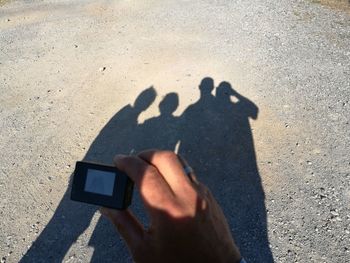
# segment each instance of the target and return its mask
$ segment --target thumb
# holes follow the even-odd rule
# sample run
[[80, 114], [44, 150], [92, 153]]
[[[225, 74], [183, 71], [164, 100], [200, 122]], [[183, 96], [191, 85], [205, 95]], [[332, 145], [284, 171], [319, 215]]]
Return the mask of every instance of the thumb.
[[131, 211], [127, 210], [122, 210], [124, 211], [117, 210], [101, 207], [100, 210], [101, 214], [109, 219], [123, 238], [127, 244], [127, 245], [132, 252], [133, 248], [141, 245], [145, 231], [142, 225], [132, 213]]

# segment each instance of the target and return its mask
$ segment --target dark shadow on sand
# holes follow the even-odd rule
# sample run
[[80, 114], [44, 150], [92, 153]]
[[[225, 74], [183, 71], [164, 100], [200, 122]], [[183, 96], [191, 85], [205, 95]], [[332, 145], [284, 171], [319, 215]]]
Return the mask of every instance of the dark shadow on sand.
[[[170, 93], [164, 97], [159, 105], [161, 115], [147, 120], [139, 125], [137, 121], [139, 115], [153, 103], [156, 97], [156, 91], [151, 87], [143, 91], [132, 105], [128, 105], [115, 114], [101, 131], [89, 148], [84, 160], [111, 164], [113, 156], [117, 153], [129, 154], [133, 150], [137, 152], [145, 149], [154, 148], [170, 150], [174, 150], [177, 144], [179, 154], [186, 158], [196, 172], [198, 179], [209, 187], [223, 209], [241, 252], [248, 262], [274, 262], [269, 246], [266, 219], [265, 198], [257, 165], [252, 134], [249, 120], [258, 118], [258, 107], [252, 102], [234, 90], [230, 83], [222, 82], [215, 90], [213, 80], [209, 78], [204, 78], [199, 86], [200, 92], [200, 97], [198, 101], [188, 107], [181, 116], [173, 116], [179, 104], [178, 94]], [[90, 224], [97, 207], [70, 201], [68, 189], [55, 212], [53, 217], [20, 262], [61, 262], [71, 246]], [[100, 217], [88, 244], [95, 249], [90, 262], [132, 262], [123, 242], [108, 221]], [[147, 220], [137, 192], [134, 197], [132, 208], [136, 215], [147, 225]]]

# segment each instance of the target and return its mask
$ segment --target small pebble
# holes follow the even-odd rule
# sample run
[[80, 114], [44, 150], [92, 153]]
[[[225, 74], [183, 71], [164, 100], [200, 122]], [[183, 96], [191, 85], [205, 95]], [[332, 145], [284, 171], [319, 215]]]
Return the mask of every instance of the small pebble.
[[340, 216], [338, 215], [340, 214], [335, 211], [331, 211], [331, 214], [334, 216]]

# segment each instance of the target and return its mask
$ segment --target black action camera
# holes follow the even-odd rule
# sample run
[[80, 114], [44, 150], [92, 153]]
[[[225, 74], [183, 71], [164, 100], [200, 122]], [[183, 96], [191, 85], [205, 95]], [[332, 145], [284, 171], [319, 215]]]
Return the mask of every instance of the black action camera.
[[74, 172], [71, 193], [71, 200], [83, 202], [87, 203], [121, 210], [127, 208], [131, 203], [133, 188], [133, 183], [129, 177], [124, 173], [118, 170], [116, 167], [86, 162], [77, 162]]

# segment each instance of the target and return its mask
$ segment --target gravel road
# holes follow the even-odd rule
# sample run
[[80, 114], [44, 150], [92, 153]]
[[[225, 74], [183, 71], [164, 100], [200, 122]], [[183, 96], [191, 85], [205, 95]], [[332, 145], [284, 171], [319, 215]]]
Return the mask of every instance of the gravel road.
[[[0, 262], [131, 262], [125, 246], [109, 223], [101, 218], [95, 207], [70, 201], [68, 185], [76, 160], [95, 160], [110, 163], [114, 153], [155, 146], [179, 151], [188, 159], [202, 181], [208, 185], [221, 204], [244, 257], [250, 262], [350, 262], [350, 43], [350, 7], [347, 1], [272, 0], [254, 1], [169, 1], [126, 1], [59, 0], [29, 1], [0, 1]], [[209, 97], [200, 96], [199, 84], [212, 79], [216, 88]], [[137, 192], [131, 208], [147, 223]], [[143, 94], [145, 90], [157, 95], [148, 101]], [[145, 105], [134, 103], [137, 98]]]

